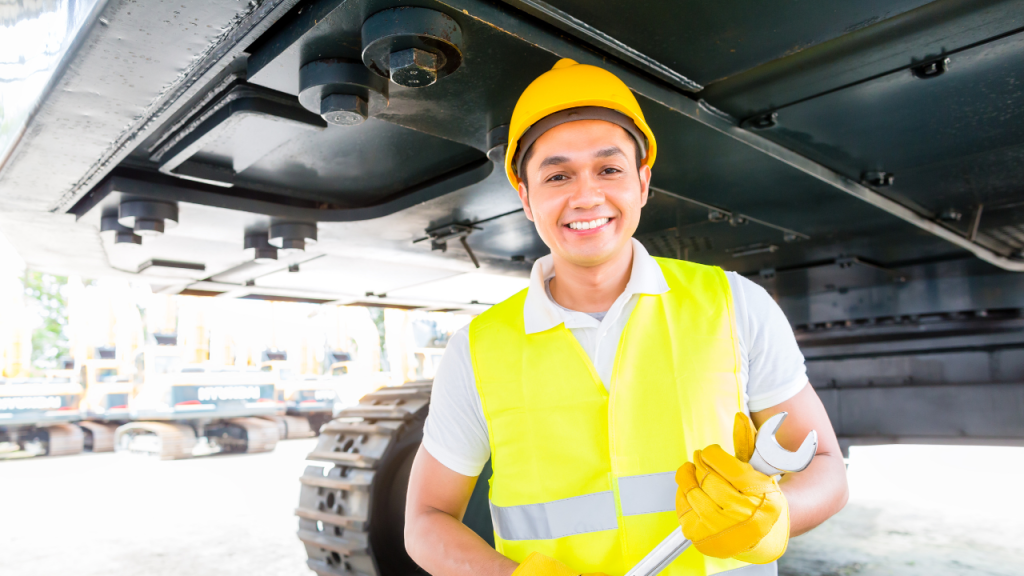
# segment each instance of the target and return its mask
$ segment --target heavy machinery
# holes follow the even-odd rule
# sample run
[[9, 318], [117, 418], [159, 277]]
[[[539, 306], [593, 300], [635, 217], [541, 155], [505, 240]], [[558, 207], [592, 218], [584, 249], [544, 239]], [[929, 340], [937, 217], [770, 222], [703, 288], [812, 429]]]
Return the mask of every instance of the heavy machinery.
[[116, 451], [150, 455], [165, 460], [229, 452], [261, 452], [273, 450], [280, 436], [277, 424], [260, 417], [276, 415], [275, 382], [269, 374], [256, 370], [244, 370], [183, 364], [179, 348], [171, 335], [164, 334], [136, 354], [132, 393], [127, 401], [129, 422], [118, 427], [113, 437]]
[[[1020, 182], [1024, 181], [1024, 0], [722, 1], [706, 5], [661, 0], [625, 5], [577, 0], [268, 0], [181, 0], [172, 4], [113, 1], [58, 4], [64, 43], [23, 59], [8, 85], [35, 89], [31, 97], [6, 103], [0, 135], [0, 228], [30, 266], [39, 269], [148, 279], [158, 291], [206, 296], [477, 312], [526, 286], [530, 264], [546, 252], [500, 169], [507, 123], [520, 90], [562, 56], [608, 68], [630, 85], [660, 141], [652, 193], [636, 235], [654, 255], [688, 259], [740, 272], [768, 289], [794, 324], [812, 376], [843, 445], [900, 442], [1024, 444], [1024, 204]], [[313, 567], [323, 574], [403, 574], [400, 517], [377, 515], [392, 494], [401, 495], [402, 456], [415, 441], [407, 410], [366, 409], [365, 433], [344, 439], [350, 451], [303, 495], [306, 510], [336, 509], [341, 490], [361, 499], [350, 514], [334, 514], [303, 524]], [[39, 16], [26, 8], [3, 33], [19, 35], [18, 21]]]
[[79, 408], [82, 392], [80, 386], [66, 378], [11, 378], [0, 380], [0, 459], [27, 457], [43, 455], [54, 456], [81, 453], [84, 447], [83, 430], [74, 424], [81, 418]]
[[[327, 376], [301, 376], [294, 379], [281, 382], [282, 392], [278, 397], [284, 404], [286, 417], [300, 420], [305, 422], [305, 432], [303, 437], [318, 434], [320, 429], [325, 423], [333, 418], [339, 402], [338, 388], [340, 384], [337, 379]], [[299, 437], [292, 431], [290, 419], [288, 438]], [[298, 423], [298, 429], [302, 430], [303, 424]]]
[[263, 361], [260, 366], [261, 371], [271, 374], [275, 381], [277, 402], [281, 413], [263, 418], [272, 420], [278, 425], [281, 439], [305, 438], [316, 434], [324, 423], [332, 418], [338, 396], [332, 381], [310, 376], [294, 373], [294, 367], [289, 363], [286, 351], [265, 350], [263, 354]]
[[130, 374], [124, 372], [121, 362], [115, 359], [114, 348], [98, 351], [97, 357], [83, 360], [78, 375], [78, 383], [82, 386], [84, 395], [81, 404], [82, 421], [78, 423], [85, 433], [85, 449], [94, 452], [105, 452], [114, 450], [114, 433], [117, 427], [129, 421], [128, 401], [132, 393], [133, 387]]
[[352, 356], [349, 352], [341, 350], [328, 350], [325, 356], [324, 369], [324, 373], [333, 376], [341, 376], [346, 375], [352, 372], [352, 366], [354, 361]]

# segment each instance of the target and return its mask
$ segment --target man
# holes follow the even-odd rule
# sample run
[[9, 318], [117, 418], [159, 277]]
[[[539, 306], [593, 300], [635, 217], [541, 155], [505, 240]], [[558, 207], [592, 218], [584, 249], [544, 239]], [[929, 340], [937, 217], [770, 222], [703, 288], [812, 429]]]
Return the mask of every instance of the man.
[[[789, 538], [813, 528], [845, 506], [847, 495], [845, 469], [829, 419], [807, 379], [802, 357], [783, 313], [763, 289], [743, 278], [714, 267], [652, 257], [632, 237], [647, 199], [657, 144], [635, 98], [621, 80], [605, 70], [563, 59], [524, 90], [513, 113], [506, 163], [508, 177], [551, 254], [535, 262], [529, 288], [490, 309], [453, 337], [436, 377], [423, 443], [412, 466], [406, 512], [406, 547], [413, 560], [434, 576], [546, 576], [597, 573], [621, 576], [678, 525], [695, 544], [662, 573], [670, 575], [772, 574]], [[790, 413], [778, 436], [782, 445], [794, 450], [812, 428], [819, 433], [818, 454], [806, 471], [786, 475], [779, 481], [757, 472], [748, 464], [754, 432], [747, 414], [759, 425], [781, 410]], [[490, 501], [497, 551], [460, 522], [477, 477], [490, 456], [492, 463]]]

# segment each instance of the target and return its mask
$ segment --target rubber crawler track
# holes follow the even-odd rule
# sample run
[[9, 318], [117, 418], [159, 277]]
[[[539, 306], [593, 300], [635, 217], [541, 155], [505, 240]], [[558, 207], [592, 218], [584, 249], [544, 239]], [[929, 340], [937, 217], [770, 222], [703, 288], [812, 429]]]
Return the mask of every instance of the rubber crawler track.
[[405, 555], [400, 514], [404, 504], [409, 461], [420, 443], [430, 398], [430, 383], [418, 382], [378, 390], [363, 397], [358, 405], [342, 411], [337, 418], [323, 427], [317, 446], [308, 456], [309, 460], [328, 462], [328, 466], [308, 466], [301, 478], [300, 501], [295, 513], [299, 518], [298, 538], [304, 543], [308, 555], [307, 566], [321, 576], [386, 576], [422, 572]]
[[106, 452], [114, 451], [114, 434], [117, 427], [115, 424], [111, 424], [89, 421], [83, 421], [76, 424], [85, 431], [85, 448], [93, 453]]
[[[191, 458], [197, 442], [195, 431], [191, 425], [168, 422], [140, 421], [121, 425], [115, 432], [114, 442], [116, 451], [138, 453], [156, 457], [162, 460], [169, 460]], [[274, 450], [279, 438], [278, 425], [274, 422], [259, 418], [245, 417], [226, 420], [231, 425], [241, 428], [244, 432], [244, 450], [233, 450], [248, 453], [268, 452]]]
[[314, 437], [315, 433], [311, 428], [310, 421], [306, 418], [288, 415], [282, 416], [262, 416], [261, 418], [275, 423], [278, 428], [280, 440], [304, 438]]
[[82, 429], [73, 424], [58, 424], [45, 427], [48, 438], [47, 456], [52, 456], [69, 455], [82, 453], [84, 445], [84, 435]]
[[[157, 457], [162, 460], [168, 460], [188, 458], [192, 457], [192, 451], [196, 443], [195, 430], [190, 426], [181, 424], [160, 422], [131, 422], [119, 427], [115, 433], [115, 450], [119, 452], [126, 452], [139, 453]], [[154, 442], [137, 442], [135, 435], [152, 435], [156, 437]]]

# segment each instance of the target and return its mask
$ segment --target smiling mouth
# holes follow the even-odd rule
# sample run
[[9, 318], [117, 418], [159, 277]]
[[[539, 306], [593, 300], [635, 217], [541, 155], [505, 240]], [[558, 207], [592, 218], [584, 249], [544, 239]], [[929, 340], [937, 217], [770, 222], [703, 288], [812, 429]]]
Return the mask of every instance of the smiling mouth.
[[607, 218], [600, 218], [588, 221], [571, 222], [566, 226], [573, 230], [587, 230], [600, 227], [608, 223], [611, 219], [606, 217]]

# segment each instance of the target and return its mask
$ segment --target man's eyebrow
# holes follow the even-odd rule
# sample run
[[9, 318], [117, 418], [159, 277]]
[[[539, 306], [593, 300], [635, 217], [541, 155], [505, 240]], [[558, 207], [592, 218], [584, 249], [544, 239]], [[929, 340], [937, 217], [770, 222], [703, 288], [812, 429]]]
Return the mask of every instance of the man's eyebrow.
[[610, 146], [612, 147], [605, 148], [598, 151], [594, 154], [594, 158], [605, 158], [613, 156], [618, 155], [626, 156], [622, 150], [616, 146]]
[[545, 158], [539, 166], [538, 169], [541, 169], [547, 166], [554, 165], [558, 165], [566, 163], [570, 160], [566, 157], [562, 156], [550, 156]]

